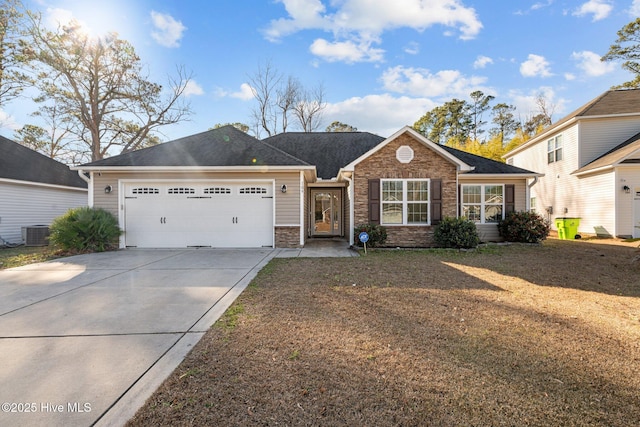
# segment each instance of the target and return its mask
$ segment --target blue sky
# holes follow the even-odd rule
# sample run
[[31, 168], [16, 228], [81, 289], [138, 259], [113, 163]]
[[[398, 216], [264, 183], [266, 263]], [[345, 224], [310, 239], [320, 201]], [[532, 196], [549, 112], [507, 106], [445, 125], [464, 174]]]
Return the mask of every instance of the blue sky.
[[[425, 112], [454, 98], [467, 99], [472, 91], [479, 90], [515, 107], [523, 119], [536, 113], [535, 97], [542, 93], [554, 110], [554, 122], [614, 85], [632, 78], [618, 65], [598, 61], [616, 39], [617, 30], [640, 15], [640, 0], [513, 1], [477, 0], [214, 0], [204, 1], [178, 0], [32, 0], [28, 6], [41, 11], [47, 22], [67, 22], [72, 16], [97, 35], [112, 30], [133, 44], [154, 81], [162, 82], [181, 65], [194, 74], [187, 94], [194, 113], [189, 121], [161, 129], [166, 141], [204, 131], [217, 123], [240, 122], [251, 124], [252, 101], [248, 77], [268, 61], [283, 74], [295, 76], [308, 87], [323, 83], [327, 102], [321, 130], [335, 119], [386, 137], [403, 126], [412, 124]], [[28, 116], [36, 108], [28, 99], [8, 105], [0, 114], [3, 136], [12, 137], [14, 128], [37, 120]]]

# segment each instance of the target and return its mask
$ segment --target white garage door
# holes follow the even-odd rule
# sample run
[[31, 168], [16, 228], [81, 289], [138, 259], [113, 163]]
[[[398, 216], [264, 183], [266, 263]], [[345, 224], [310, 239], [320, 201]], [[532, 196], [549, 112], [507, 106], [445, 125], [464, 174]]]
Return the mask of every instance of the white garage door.
[[250, 247], [272, 247], [274, 238], [273, 215], [273, 186], [271, 182], [200, 182], [180, 181], [171, 183], [161, 182], [147, 182], [125, 183], [124, 190], [125, 245], [129, 247], [156, 248], [211, 247], [235, 248]]

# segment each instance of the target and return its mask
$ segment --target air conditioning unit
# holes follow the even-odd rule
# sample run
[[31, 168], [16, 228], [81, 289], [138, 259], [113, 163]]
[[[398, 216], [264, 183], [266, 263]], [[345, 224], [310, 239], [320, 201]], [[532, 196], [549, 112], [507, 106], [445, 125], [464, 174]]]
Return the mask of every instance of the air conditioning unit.
[[49, 227], [46, 225], [34, 225], [32, 226], [28, 226], [22, 227], [22, 239], [26, 246], [48, 246]]

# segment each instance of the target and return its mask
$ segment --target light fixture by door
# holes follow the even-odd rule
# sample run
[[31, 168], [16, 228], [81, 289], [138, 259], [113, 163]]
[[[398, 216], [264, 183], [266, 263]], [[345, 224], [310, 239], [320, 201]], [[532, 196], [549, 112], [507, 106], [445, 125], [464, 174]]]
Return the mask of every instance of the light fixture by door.
[[111, 185], [107, 185], [104, 189], [104, 192], [108, 194], [109, 193], [111, 193], [113, 189]]
[[626, 185], [624, 185], [622, 189], [623, 189], [623, 191], [627, 194], [629, 194], [631, 191], [630, 187]]
[[286, 193], [287, 192], [287, 188], [286, 184], [283, 184], [281, 187], [281, 191], [282, 193]]

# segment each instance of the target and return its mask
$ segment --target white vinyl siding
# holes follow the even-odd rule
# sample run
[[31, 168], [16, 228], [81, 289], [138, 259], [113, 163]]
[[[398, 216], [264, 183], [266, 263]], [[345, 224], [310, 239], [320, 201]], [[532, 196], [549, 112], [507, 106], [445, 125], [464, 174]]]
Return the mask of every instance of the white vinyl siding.
[[86, 206], [88, 201], [87, 191], [81, 189], [75, 190], [24, 184], [0, 181], [0, 237], [11, 243], [22, 243], [21, 228], [25, 226], [38, 225], [50, 225], [54, 218], [64, 214], [71, 208]]
[[[617, 195], [617, 211], [616, 218], [618, 225], [616, 231], [616, 235], [629, 236], [637, 236], [639, 230], [635, 229], [636, 209], [635, 204], [636, 194], [640, 189], [640, 165], [633, 168], [620, 168], [617, 173], [617, 177], [614, 179], [612, 192]], [[622, 190], [623, 184], [631, 188], [630, 193], [626, 193]]]
[[591, 162], [637, 133], [640, 129], [640, 118], [636, 117], [629, 118], [618, 118], [596, 119], [583, 120], [580, 125], [580, 132], [581, 144], [578, 162], [574, 167], [577, 169], [586, 165]]

